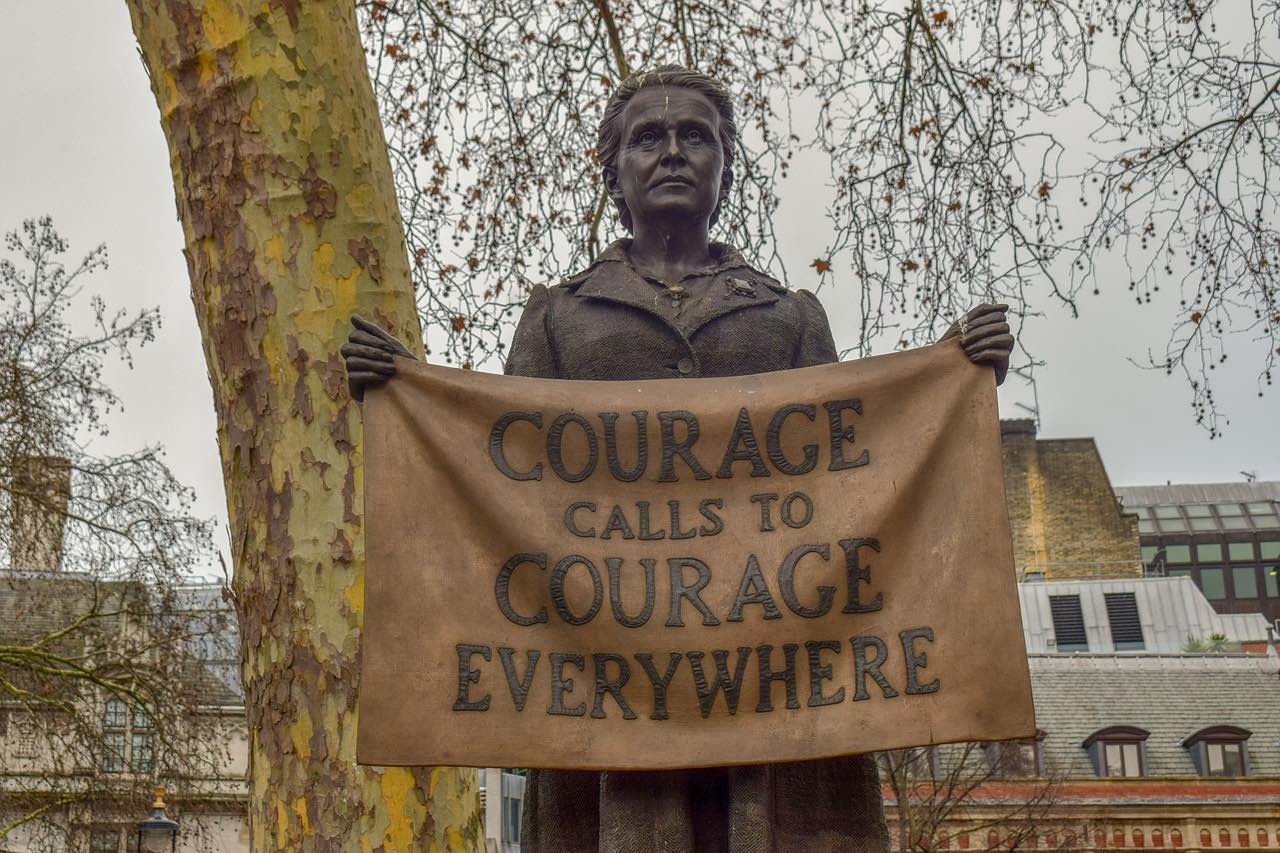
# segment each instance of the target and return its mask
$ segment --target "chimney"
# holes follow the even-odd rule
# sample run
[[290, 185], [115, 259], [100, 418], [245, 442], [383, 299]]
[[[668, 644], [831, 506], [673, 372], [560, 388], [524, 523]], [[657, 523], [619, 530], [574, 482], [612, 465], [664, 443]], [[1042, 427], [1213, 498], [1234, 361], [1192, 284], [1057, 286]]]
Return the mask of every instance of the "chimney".
[[67, 458], [55, 456], [26, 456], [15, 460], [12, 476], [10, 561], [11, 569], [56, 572], [61, 568], [65, 519], [70, 493], [70, 467]]
[[1000, 430], [1002, 438], [1014, 436], [1028, 436], [1032, 438], [1036, 436], [1037, 432], [1035, 420], [1031, 418], [1021, 418], [1017, 419], [1000, 419]]

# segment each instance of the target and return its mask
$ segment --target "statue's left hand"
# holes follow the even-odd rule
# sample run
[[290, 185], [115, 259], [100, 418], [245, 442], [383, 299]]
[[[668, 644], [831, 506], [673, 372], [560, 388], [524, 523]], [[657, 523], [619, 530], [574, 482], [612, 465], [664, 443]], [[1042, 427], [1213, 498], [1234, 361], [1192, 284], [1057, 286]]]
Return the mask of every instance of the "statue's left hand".
[[1011, 333], [1006, 312], [1009, 306], [1005, 304], [982, 304], [968, 311], [949, 328], [939, 341], [944, 341], [958, 336], [966, 354], [973, 363], [991, 365], [995, 371], [997, 385], [1002, 384], [1008, 372], [1009, 360], [1015, 339]]

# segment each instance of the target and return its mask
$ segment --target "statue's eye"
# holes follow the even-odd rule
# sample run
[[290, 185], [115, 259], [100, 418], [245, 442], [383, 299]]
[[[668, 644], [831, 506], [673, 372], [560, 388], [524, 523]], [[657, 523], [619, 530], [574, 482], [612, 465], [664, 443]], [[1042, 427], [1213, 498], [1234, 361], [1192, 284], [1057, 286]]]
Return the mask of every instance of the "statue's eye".
[[637, 143], [644, 146], [651, 146], [657, 144], [658, 140], [657, 134], [651, 131], [643, 131], [637, 138]]
[[685, 132], [685, 137], [686, 141], [695, 144], [700, 144], [703, 140], [703, 134], [698, 129], [691, 129]]

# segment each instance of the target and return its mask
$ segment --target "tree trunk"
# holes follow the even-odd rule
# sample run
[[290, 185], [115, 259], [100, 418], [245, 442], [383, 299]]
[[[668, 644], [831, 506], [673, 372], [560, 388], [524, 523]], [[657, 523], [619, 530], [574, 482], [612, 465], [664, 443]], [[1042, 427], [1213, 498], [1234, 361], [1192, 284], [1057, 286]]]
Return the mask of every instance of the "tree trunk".
[[339, 354], [348, 315], [357, 310], [417, 347], [421, 337], [386, 147], [350, 0], [127, 0], [168, 142], [194, 302], [213, 390], [230, 519], [250, 742], [250, 820], [253, 850], [482, 850], [484, 845], [475, 772], [453, 768], [375, 769], [355, 765], [357, 656], [363, 610], [362, 449], [360, 412], [347, 395]]

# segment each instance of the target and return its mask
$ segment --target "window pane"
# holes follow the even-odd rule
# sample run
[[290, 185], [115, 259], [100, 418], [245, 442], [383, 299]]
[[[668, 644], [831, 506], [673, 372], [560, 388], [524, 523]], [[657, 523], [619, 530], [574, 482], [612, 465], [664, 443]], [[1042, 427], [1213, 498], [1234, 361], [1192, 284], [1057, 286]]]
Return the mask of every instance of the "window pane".
[[1221, 544], [1215, 543], [1200, 543], [1195, 546], [1197, 558], [1198, 562], [1221, 562], [1223, 558], [1223, 548]]
[[1180, 518], [1174, 519], [1161, 519], [1159, 523], [1162, 532], [1181, 532], [1187, 530], [1186, 522]]
[[1193, 518], [1191, 521], [1191, 529], [1195, 531], [1210, 531], [1218, 529], [1218, 523], [1213, 518]]
[[1220, 568], [1206, 568], [1200, 570], [1200, 586], [1208, 600], [1221, 600], [1226, 598], [1224, 571]]
[[1138, 522], [1138, 529], [1140, 533], [1154, 533], [1158, 532], [1155, 522], [1145, 519], [1140, 518]]
[[1208, 505], [1198, 504], [1190, 504], [1183, 507], [1186, 515], [1191, 518], [1202, 517], [1210, 517], [1211, 513]]
[[1108, 743], [1104, 745], [1105, 768], [1104, 774], [1109, 777], [1114, 776], [1124, 776], [1124, 771], [1122, 745], [1120, 744]]
[[149, 729], [151, 725], [150, 717], [146, 708], [139, 708], [134, 711], [132, 724], [132, 728], [137, 729]]
[[112, 773], [123, 772], [125, 764], [125, 733], [116, 731], [105, 733], [103, 738], [102, 771]]
[[1167, 505], [1154, 506], [1155, 516], [1160, 519], [1174, 519], [1181, 518], [1181, 514], [1177, 506]]
[[1228, 530], [1246, 530], [1250, 529], [1247, 519], [1241, 516], [1226, 516], [1220, 518], [1222, 528]]
[[130, 763], [131, 770], [138, 772], [149, 772], [152, 768], [153, 754], [152, 756], [151, 734], [144, 732], [135, 732], [132, 736]]
[[1174, 569], [1170, 569], [1167, 574], [1171, 577], [1188, 577], [1192, 575], [1192, 570], [1188, 568], [1178, 568]]
[[1280, 529], [1280, 519], [1275, 513], [1251, 516], [1254, 528], [1262, 530], [1271, 530]]
[[1219, 776], [1223, 775], [1223, 745], [1218, 743], [1207, 743], [1205, 747], [1207, 759], [1208, 776]]
[[1258, 591], [1255, 566], [1237, 567], [1232, 568], [1234, 593], [1236, 598], [1258, 598]]
[[1233, 542], [1228, 544], [1228, 552], [1230, 561], [1250, 561], [1254, 559], [1254, 551], [1252, 542]]
[[1123, 775], [1136, 777], [1141, 775], [1139, 755], [1139, 745], [1135, 743], [1125, 743], [1123, 747], [1124, 761], [1125, 771]]
[[1266, 560], [1280, 559], [1280, 540], [1262, 540], [1260, 544], [1261, 559]]
[[1169, 563], [1186, 563], [1190, 562], [1190, 545], [1168, 545], [1166, 548], [1166, 557]]
[[1150, 564], [1154, 558], [1158, 550], [1157, 546], [1142, 546], [1141, 553], [1144, 564]]
[[1280, 597], [1280, 569], [1274, 566], [1263, 568], [1265, 587], [1267, 596], [1273, 598]]
[[1214, 505], [1219, 516], [1239, 516], [1243, 514], [1243, 510], [1239, 504], [1232, 503], [1230, 504], [1220, 504]]
[[1248, 511], [1252, 514], [1266, 514], [1274, 512], [1274, 506], [1272, 502], [1268, 501], [1251, 502], [1247, 505]]
[[115, 830], [94, 830], [90, 837], [89, 853], [119, 853], [119, 833]]
[[127, 726], [128, 720], [127, 709], [124, 703], [119, 700], [112, 699], [106, 703], [104, 713], [104, 726], [110, 728], [123, 728]]
[[1243, 755], [1242, 746], [1238, 743], [1221, 744], [1223, 753], [1224, 776], [1244, 776]]

